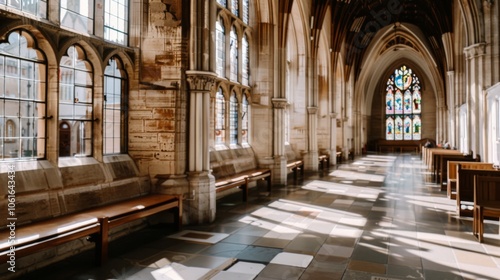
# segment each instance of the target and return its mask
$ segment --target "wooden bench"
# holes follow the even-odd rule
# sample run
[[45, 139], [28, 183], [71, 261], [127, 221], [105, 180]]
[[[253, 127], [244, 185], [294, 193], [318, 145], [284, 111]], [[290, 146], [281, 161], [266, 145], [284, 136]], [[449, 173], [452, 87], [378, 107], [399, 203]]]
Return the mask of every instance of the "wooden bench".
[[329, 168], [330, 164], [330, 159], [329, 155], [325, 154], [321, 155], [319, 155], [319, 166], [320, 170], [324, 170]]
[[304, 173], [304, 164], [303, 160], [295, 160], [293, 161], [287, 162], [287, 169], [291, 171], [293, 173], [293, 177], [295, 182], [298, 180], [299, 174], [300, 174], [303, 179]]
[[241, 189], [243, 201], [247, 201], [249, 189], [252, 185], [251, 183], [261, 180], [266, 181], [268, 191], [271, 192], [271, 169], [259, 167], [259, 165], [256, 156], [251, 146], [210, 151], [210, 165], [215, 179], [215, 189], [218, 199]]
[[342, 163], [343, 157], [342, 149], [338, 146], [336, 148], [336, 156], [337, 164], [338, 164]]
[[473, 234], [477, 236], [480, 243], [483, 243], [484, 227], [484, 221], [485, 217], [494, 218], [498, 219], [500, 216], [500, 176], [475, 176], [474, 189], [474, 202], [473, 225]]
[[474, 196], [474, 184], [475, 176], [500, 176], [500, 170], [495, 170], [492, 163], [458, 163], [456, 186], [456, 192], [457, 214], [460, 216], [472, 216]]
[[393, 140], [379, 139], [376, 143], [376, 149], [378, 153], [387, 152], [392, 152], [390, 153], [398, 152], [400, 153], [409, 151], [411, 152], [420, 153], [421, 144], [421, 140]]
[[442, 155], [439, 161], [439, 166], [437, 167], [436, 174], [436, 181], [441, 187], [441, 191], [446, 191], [447, 189], [448, 171], [448, 162], [450, 161], [473, 162], [478, 162], [480, 161], [480, 157], [478, 155], [475, 159], [470, 155], [466, 155], [460, 154], [462, 155]]
[[[0, 261], [4, 263], [10, 260], [10, 256], [14, 253], [16, 259], [77, 239], [87, 237], [89, 241], [95, 242], [95, 249], [96, 263], [100, 265], [106, 262], [108, 256], [109, 230], [118, 226], [164, 211], [172, 209], [176, 211], [174, 217], [176, 229], [180, 229], [182, 225], [182, 197], [175, 195], [153, 194], [149, 195], [73, 213], [34, 223], [15, 225], [15, 228], [8, 228], [1, 231], [0, 246]], [[13, 233], [15, 237], [15, 243], [10, 242], [9, 238]]]
[[248, 198], [249, 183], [260, 180], [265, 180], [267, 183], [268, 192], [272, 191], [271, 190], [271, 170], [267, 168], [261, 168], [243, 171], [237, 173], [235, 169], [234, 164], [226, 164], [214, 168], [212, 172], [216, 179], [215, 187], [217, 193], [225, 191], [236, 187], [242, 189], [242, 199], [246, 202]]
[[[448, 198], [452, 199], [456, 199], [456, 188], [457, 182], [458, 166], [462, 164], [465, 164], [465, 168], [469, 168], [470, 169], [472, 165], [474, 167], [471, 169], [492, 169], [492, 164], [490, 163], [485, 163], [470, 161], [448, 161], [447, 188], [447, 194]], [[472, 163], [473, 165], [469, 164]]]

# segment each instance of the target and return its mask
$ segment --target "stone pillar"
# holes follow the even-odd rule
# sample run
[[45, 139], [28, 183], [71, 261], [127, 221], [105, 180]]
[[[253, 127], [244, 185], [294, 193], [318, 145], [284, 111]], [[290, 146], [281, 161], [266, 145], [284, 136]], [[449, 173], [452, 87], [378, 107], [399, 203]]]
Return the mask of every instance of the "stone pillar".
[[308, 107], [307, 109], [308, 113], [307, 118], [308, 116], [308, 135], [309, 139], [308, 143], [309, 145], [307, 154], [305, 154], [304, 159], [304, 166], [305, 170], [318, 171], [319, 164], [318, 160], [319, 152], [318, 154], [317, 131], [317, 115], [318, 107]]
[[194, 71], [186, 71], [190, 97], [189, 106], [189, 149], [188, 179], [191, 198], [186, 201], [187, 215], [190, 223], [208, 223], [214, 221], [216, 212], [215, 177], [211, 174], [210, 165], [209, 143], [210, 115], [210, 92], [215, 82], [216, 75], [212, 72]]
[[337, 159], [336, 155], [337, 149], [336, 150], [337, 144], [337, 135], [336, 137], [337, 131], [337, 113], [331, 113], [330, 116], [330, 145], [329, 149], [330, 159], [330, 165], [336, 165], [337, 163]]
[[284, 98], [272, 98], [273, 110], [273, 120], [274, 124], [273, 139], [273, 159], [274, 161], [272, 169], [273, 174], [272, 179], [272, 184], [287, 185], [287, 160], [285, 150], [285, 126], [284, 128], [285, 120], [285, 109], [287, 105], [287, 100]]
[[486, 43], [478, 43], [465, 48], [464, 49], [466, 60], [466, 93], [468, 129], [469, 137], [469, 147], [474, 153], [474, 157], [478, 154], [484, 157], [484, 150], [483, 140], [485, 139], [486, 125], [485, 126], [486, 116], [485, 99], [483, 89], [484, 61]]
[[448, 93], [447, 91], [448, 109], [448, 114], [449, 126], [448, 141], [452, 147], [458, 147], [458, 141], [456, 131], [457, 124], [456, 120], [455, 105], [455, 71], [448, 71], [447, 81], [447, 85]]

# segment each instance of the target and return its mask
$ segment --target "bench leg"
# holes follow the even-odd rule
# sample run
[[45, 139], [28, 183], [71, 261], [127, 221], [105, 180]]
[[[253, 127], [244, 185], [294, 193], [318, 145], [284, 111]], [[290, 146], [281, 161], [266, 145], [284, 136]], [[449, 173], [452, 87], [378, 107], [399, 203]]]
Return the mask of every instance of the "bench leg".
[[271, 194], [271, 176], [269, 176], [271, 175], [267, 176], [265, 180], [266, 180], [267, 185], [267, 189], [269, 193], [270, 196]]
[[243, 199], [244, 202], [247, 202], [248, 196], [248, 183], [249, 179], [247, 178], [245, 178], [245, 183], [244, 183], [242, 191]]
[[102, 265], [107, 261], [108, 257], [108, 246], [109, 226], [108, 217], [102, 217], [104, 218], [99, 218], [100, 228], [100, 233], [96, 241], [96, 259], [97, 265], [101, 266]]
[[176, 226], [178, 231], [180, 231], [182, 228], [182, 222], [183, 224], [182, 216], [183, 212], [182, 201], [182, 195], [180, 195], [177, 197], [178, 201], [178, 207], [176, 208], [174, 208], [174, 222]]
[[291, 170], [293, 170], [294, 182], [297, 183], [298, 179], [298, 173], [297, 175], [298, 171], [298, 167], [295, 167]]

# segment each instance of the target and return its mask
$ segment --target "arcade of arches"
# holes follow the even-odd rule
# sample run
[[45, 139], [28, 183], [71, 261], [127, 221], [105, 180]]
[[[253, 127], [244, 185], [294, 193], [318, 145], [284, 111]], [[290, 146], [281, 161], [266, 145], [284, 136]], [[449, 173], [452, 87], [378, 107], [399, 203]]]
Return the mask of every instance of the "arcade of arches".
[[7, 172], [6, 163], [15, 165], [18, 181], [16, 190], [20, 208], [31, 209], [19, 217], [20, 222], [36, 221], [150, 192], [196, 195], [185, 201], [184, 224], [212, 222], [216, 216], [216, 195], [213, 168], [233, 160], [241, 168], [250, 157], [256, 167], [272, 169], [272, 185], [286, 185], [288, 180], [287, 162], [291, 154], [303, 160], [305, 171], [318, 171], [318, 156], [328, 154], [335, 166], [337, 150], [358, 155], [373, 151], [378, 140], [449, 142], [456, 149], [478, 155], [486, 162], [500, 162], [500, 4], [493, 0], [353, 0], [347, 1], [295, 0], [119, 1], [89, 0], [87, 5], [71, 5], [59, 0], [11, 1], [0, 0], [0, 157], [3, 174]]

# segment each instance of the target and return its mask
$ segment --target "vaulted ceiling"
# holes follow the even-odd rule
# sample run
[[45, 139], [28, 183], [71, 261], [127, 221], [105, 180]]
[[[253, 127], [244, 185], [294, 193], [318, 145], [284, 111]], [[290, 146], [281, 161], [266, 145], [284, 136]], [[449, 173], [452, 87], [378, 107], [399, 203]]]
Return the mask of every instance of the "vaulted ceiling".
[[[312, 0], [313, 34], [317, 42], [319, 31], [323, 26], [323, 22], [327, 12], [331, 12], [332, 25], [331, 44], [332, 50], [339, 52], [344, 48], [345, 63], [351, 67], [358, 68], [361, 59], [374, 36], [379, 30], [388, 25], [396, 26], [400, 24], [410, 24], [419, 28], [431, 47], [431, 52], [439, 63], [444, 56], [443, 45], [441, 38], [442, 34], [452, 31], [452, 0]], [[282, 1], [290, 5], [293, 0]], [[440, 68], [444, 65], [438, 65]]]

